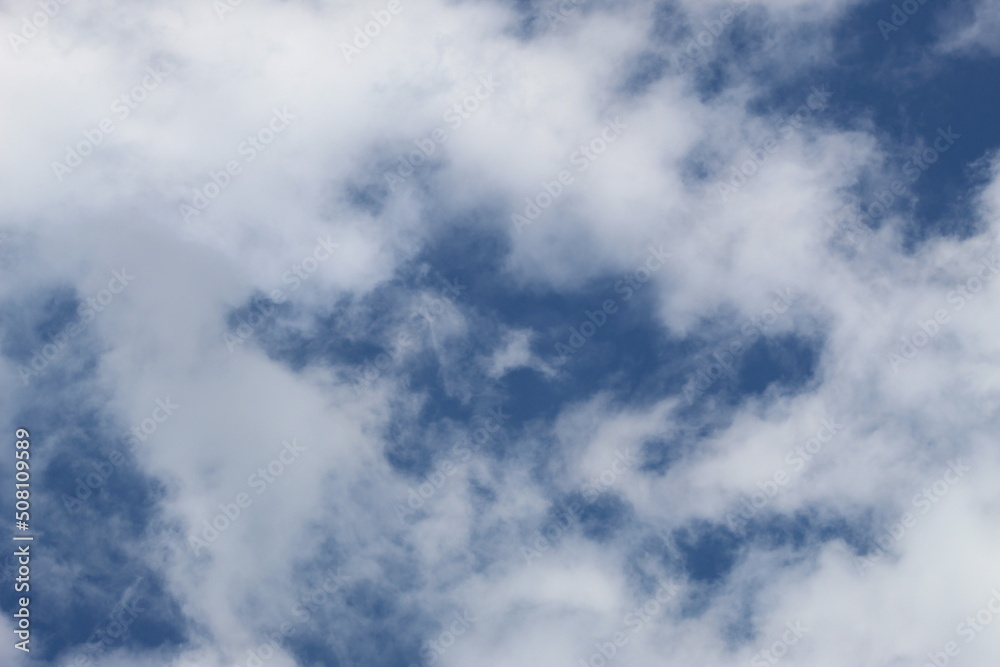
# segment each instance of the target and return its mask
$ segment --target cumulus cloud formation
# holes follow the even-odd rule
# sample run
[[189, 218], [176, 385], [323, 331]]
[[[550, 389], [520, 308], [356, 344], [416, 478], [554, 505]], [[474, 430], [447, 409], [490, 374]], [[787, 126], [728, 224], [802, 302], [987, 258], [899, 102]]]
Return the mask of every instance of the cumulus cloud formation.
[[[991, 111], [997, 98], [997, 9], [990, 3], [626, 0], [146, 3], [42, 1], [0, 3], [4, 37], [0, 233], [0, 412], [5, 433], [0, 482], [12, 536], [32, 535], [29, 583], [11, 540], [0, 561], [0, 662], [6, 665], [343, 666], [591, 665], [986, 665], [1000, 651], [996, 410], [1000, 403], [1000, 350], [995, 333], [1000, 296], [1000, 134]], [[30, 529], [15, 525], [16, 501], [17, 472], [30, 472]]]

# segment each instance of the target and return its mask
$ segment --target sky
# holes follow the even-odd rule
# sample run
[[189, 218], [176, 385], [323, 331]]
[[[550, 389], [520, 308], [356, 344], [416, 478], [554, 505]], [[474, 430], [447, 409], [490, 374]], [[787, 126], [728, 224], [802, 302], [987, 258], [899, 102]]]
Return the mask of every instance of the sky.
[[[984, 667], [1000, 653], [998, 408], [1000, 404], [1000, 125], [1000, 6], [990, 0], [423, 0], [217, 0], [198, 3], [0, 0], [0, 334], [0, 504], [12, 537], [0, 553], [0, 665], [33, 667], [587, 667], [739, 666]], [[16, 512], [18, 472], [30, 472], [30, 528], [16, 527]], [[30, 543], [29, 577], [15, 553]]]

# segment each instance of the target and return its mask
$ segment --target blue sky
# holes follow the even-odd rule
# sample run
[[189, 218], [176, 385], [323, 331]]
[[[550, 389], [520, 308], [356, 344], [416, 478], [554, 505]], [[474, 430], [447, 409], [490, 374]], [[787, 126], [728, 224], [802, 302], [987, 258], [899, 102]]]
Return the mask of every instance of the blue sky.
[[0, 2], [6, 88], [0, 231], [0, 421], [11, 445], [0, 459], [1, 505], [14, 522], [14, 430], [32, 431], [32, 651], [13, 647], [14, 560], [0, 557], [0, 665], [426, 667], [592, 665], [986, 665], [1000, 648], [996, 483], [997, 317], [1000, 103], [1000, 12], [992, 2], [817, 0], [306, 2], [130, 6], [107, 0], [91, 4]]

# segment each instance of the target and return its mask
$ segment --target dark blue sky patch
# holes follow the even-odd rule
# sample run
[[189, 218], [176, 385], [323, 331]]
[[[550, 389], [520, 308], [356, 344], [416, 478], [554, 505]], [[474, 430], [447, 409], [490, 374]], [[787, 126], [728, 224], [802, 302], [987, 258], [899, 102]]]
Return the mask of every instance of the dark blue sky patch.
[[469, 487], [473, 501], [473, 508], [481, 513], [485, 510], [487, 506], [494, 504], [497, 500], [498, 496], [495, 488], [483, 482], [476, 479], [469, 479]]
[[[540, 350], [547, 352], [546, 361], [559, 369], [558, 385], [554, 388], [561, 400], [580, 400], [600, 391], [612, 391], [617, 399], [636, 408], [647, 406], [680, 389], [683, 384], [683, 371], [695, 347], [692, 341], [673, 339], [653, 317], [653, 287], [646, 288], [627, 301], [612, 289], [616, 278], [601, 280], [602, 289], [576, 307], [565, 308], [560, 322], [540, 340]], [[588, 325], [607, 299], [614, 300], [617, 309], [591, 336]]]
[[[120, 434], [127, 429], [90, 405], [81, 405], [78, 397], [52, 389], [44, 406], [20, 412], [18, 421], [32, 431], [32, 462], [36, 478], [42, 474], [46, 484], [34, 487], [33, 506], [38, 517], [44, 517], [44, 554], [33, 561], [32, 604], [38, 606], [33, 628], [47, 640], [34, 649], [43, 660], [53, 661], [65, 652], [90, 641], [93, 646], [149, 648], [180, 645], [186, 638], [186, 623], [177, 603], [164, 589], [160, 577], [133, 556], [143, 550], [146, 541], [159, 539], [150, 526], [162, 525], [156, 508], [164, 495], [163, 485], [140, 472]], [[0, 607], [11, 610], [14, 596], [6, 587], [0, 595]], [[59, 573], [79, 569], [80, 575], [68, 582]], [[137, 604], [130, 603], [126, 591], [135, 584]], [[95, 405], [100, 403], [100, 391], [90, 391], [89, 398]]]
[[558, 413], [558, 405], [560, 393], [558, 384], [534, 369], [520, 368], [508, 372], [498, 382], [505, 396], [503, 403], [505, 411], [511, 415], [515, 427], [536, 420], [549, 421], [555, 418]]
[[365, 580], [350, 584], [345, 589], [344, 598], [345, 604], [352, 609], [362, 618], [375, 619], [382, 619], [390, 615], [396, 609], [393, 597], [382, 585], [370, 580]]
[[635, 517], [632, 505], [613, 492], [605, 492], [593, 497], [586, 497], [581, 493], [574, 493], [554, 498], [540, 527], [542, 535], [551, 541], [556, 542], [566, 533], [578, 532], [588, 539], [601, 543], [607, 543], [629, 525]]
[[[284, 623], [291, 623], [294, 630], [282, 643], [304, 664], [341, 665], [368, 664], [393, 664], [382, 660], [387, 656], [403, 656], [415, 654], [419, 633], [432, 624], [409, 600], [413, 591], [419, 590], [426, 582], [419, 571], [417, 560], [404, 547], [377, 558], [379, 577], [359, 579], [357, 573], [341, 566], [342, 548], [329, 538], [324, 543], [317, 545], [315, 555], [301, 561], [302, 576], [293, 606], [276, 610], [258, 631], [260, 637], [270, 636]], [[371, 636], [379, 636], [385, 648], [383, 657], [353, 650], [353, 644], [369, 644]], [[249, 607], [257, 607], [268, 602], [250, 596], [244, 603]], [[351, 656], [365, 656], [360, 662]]]
[[403, 272], [417, 276], [423, 272], [428, 282], [437, 286], [444, 286], [440, 280], [453, 280], [468, 288], [457, 298], [461, 300], [467, 296], [478, 304], [490, 303], [489, 294], [499, 290], [509, 291], [511, 287], [510, 278], [505, 274], [504, 263], [510, 251], [510, 242], [505, 230], [497, 229], [488, 222], [501, 214], [491, 207], [481, 208], [464, 212], [457, 217], [433, 210], [431, 214], [446, 216], [435, 229], [434, 237], [428, 240], [419, 253]]
[[35, 338], [40, 341], [49, 341], [59, 332], [64, 329], [67, 325], [78, 317], [77, 310], [81, 302], [75, 290], [67, 287], [61, 287], [55, 289], [48, 295], [40, 301], [40, 310], [37, 323], [35, 327]]
[[759, 395], [773, 385], [779, 385], [785, 391], [800, 391], [814, 379], [820, 351], [820, 343], [799, 336], [785, 335], [772, 337], [763, 337], [747, 350], [741, 360], [737, 384], [737, 390], [740, 395]]
[[[306, 331], [290, 327], [287, 316], [293, 314], [291, 301], [281, 304], [274, 314], [253, 330], [252, 339], [260, 344], [270, 356], [297, 370], [314, 362], [348, 365], [350, 374], [361, 374], [367, 368], [376, 378], [384, 373], [393, 375], [401, 372], [400, 359], [411, 350], [427, 345], [429, 332], [440, 313], [440, 303], [462, 310], [472, 310], [465, 314], [481, 326], [475, 329], [475, 341], [466, 341], [464, 347], [481, 346], [499, 341], [499, 331], [491, 320], [474, 312], [488, 303], [488, 295], [476, 293], [501, 275], [500, 264], [508, 250], [504, 240], [498, 233], [467, 228], [456, 223], [446, 225], [419, 255], [398, 269], [397, 274], [360, 300], [344, 297], [327, 312], [316, 315]], [[434, 385], [435, 361], [424, 357], [413, 362], [408, 372], [417, 384]], [[228, 325], [232, 334], [241, 323], [248, 322], [264, 295], [259, 295], [230, 315]], [[430, 303], [412, 299], [418, 290], [430, 298]], [[408, 337], [399, 350], [397, 336], [403, 333]], [[468, 354], [482, 350], [469, 349]]]
[[631, 522], [634, 513], [631, 504], [621, 498], [617, 493], [606, 492], [601, 494], [591, 502], [585, 502], [581, 510], [579, 519], [581, 531], [586, 538], [601, 543], [607, 542], [613, 538]]
[[[914, 146], [921, 138], [931, 147], [940, 129], [951, 129], [961, 136], [926, 169], [920, 168], [918, 181], [902, 176], [907, 192], [889, 205], [889, 213], [907, 214], [912, 204], [914, 221], [906, 227], [907, 250], [913, 250], [924, 241], [941, 235], [962, 239], [978, 231], [972, 222], [967, 165], [1000, 145], [1000, 126], [995, 121], [994, 110], [1000, 102], [1000, 87], [985, 83], [1000, 80], [1000, 59], [933, 53], [943, 18], [963, 4], [950, 0], [924, 4], [898, 31], [890, 31], [886, 40], [877, 23], [892, 16], [892, 3], [876, 2], [862, 4], [850, 11], [836, 29], [832, 60], [802, 70], [791, 80], [776, 83], [767, 71], [758, 74], [756, 82], [764, 92], [752, 108], [761, 113], [787, 114], [801, 103], [807, 91], [815, 84], [829, 88], [834, 95], [820, 118], [845, 129], [861, 128], [871, 119], [885, 146]], [[898, 153], [890, 147], [890, 172], [901, 174], [912, 155], [908, 149]], [[865, 210], [874, 202], [877, 193], [863, 193]], [[884, 214], [875, 216], [875, 226], [882, 224]]]
[[227, 333], [234, 338], [227, 338], [227, 345], [234, 349], [247, 345], [259, 347], [272, 359], [286, 365], [296, 372], [319, 360], [358, 363], [368, 355], [375, 356], [381, 349], [374, 341], [358, 341], [347, 335], [348, 327], [342, 325], [346, 310], [352, 305], [350, 299], [343, 299], [331, 307], [331, 313], [315, 315], [314, 330], [305, 331], [289, 323], [289, 318], [295, 315], [295, 305], [290, 299], [277, 304], [263, 293], [258, 293], [226, 316]]
[[696, 521], [690, 525], [674, 531], [673, 538], [688, 576], [694, 583], [711, 584], [726, 578], [736, 563], [741, 552], [741, 540], [731, 531], [724, 526], [703, 521]]
[[432, 350], [426, 349], [418, 352], [408, 359], [403, 370], [409, 392], [427, 396], [429, 400], [424, 403], [417, 418], [424, 424], [442, 419], [449, 419], [463, 421], [471, 415], [471, 408], [458, 397], [451, 394], [446, 387], [443, 368], [439, 356]]
[[[229, 335], [237, 336], [249, 326], [251, 333], [243, 338], [243, 343], [233, 343], [234, 347], [244, 344], [260, 346], [269, 357], [297, 371], [313, 363], [343, 365], [349, 381], [355, 381], [369, 369], [373, 380], [385, 373], [399, 373], [400, 361], [406, 350], [421, 345], [426, 335], [426, 318], [409, 319], [417, 313], [410, 300], [412, 294], [400, 279], [379, 286], [362, 301], [347, 297], [340, 298], [328, 311], [315, 314], [310, 322], [303, 327], [289, 322], [296, 314], [294, 302], [288, 301], [276, 305], [263, 295], [257, 295], [227, 317]], [[409, 337], [401, 351], [393, 336], [399, 331], [405, 331]]]
[[[467, 378], [495, 400], [503, 402], [515, 425], [555, 416], [563, 402], [588, 398], [593, 392], [612, 388], [623, 400], [647, 405], [680, 388], [679, 370], [692, 346], [688, 343], [670, 340], [652, 317], [655, 287], [645, 287], [630, 300], [614, 289], [621, 276], [610, 275], [593, 281], [577, 293], [565, 294], [518, 288], [511, 283], [503, 265], [509, 249], [506, 240], [493, 229], [447, 225], [435, 242], [399, 273], [399, 279], [378, 289], [365, 303], [339, 304], [334, 312], [318, 321], [310, 333], [282, 331], [280, 313], [260, 326], [254, 333], [270, 355], [298, 368], [320, 356], [327, 362], [349, 364], [359, 373], [368, 368], [376, 377], [383, 374], [370, 368], [387, 350], [390, 327], [398, 326], [408, 290], [420, 288], [447, 292], [449, 284], [462, 291], [454, 300], [470, 324], [470, 340], [449, 341], [449, 353]], [[532, 351], [561, 370], [560, 376], [549, 378], [535, 370], [517, 369], [495, 382], [475, 370], [477, 354], [502, 346], [504, 329], [535, 329], [539, 334]], [[395, 358], [384, 373], [404, 377], [410, 390], [428, 395], [430, 409], [450, 418], [463, 419], [446, 387], [446, 374], [451, 372], [431, 350], [410, 354], [404, 363]], [[616, 303], [617, 313], [597, 316], [602, 323], [598, 330], [568, 356], [557, 351], [557, 344], [569, 345], [575, 333], [588, 325], [588, 313], [596, 313], [609, 298]], [[349, 339], [341, 322], [349, 321], [356, 330], [359, 316], [369, 337], [363, 341]], [[249, 316], [249, 304], [230, 320], [231, 331]], [[415, 329], [412, 336], [419, 338], [423, 333]]]
[[[70, 596], [42, 587], [32, 586], [32, 606], [37, 605], [39, 615], [34, 622], [34, 629], [47, 640], [39, 647], [32, 643], [33, 653], [47, 664], [53, 664], [68, 651], [80, 651], [91, 659], [91, 664], [102, 664], [103, 653], [123, 648], [137, 650], [180, 647], [187, 639], [183, 613], [155, 573], [148, 570], [135, 570], [123, 556], [104, 563], [109, 567], [122, 568], [122, 577], [85, 576], [86, 594], [81, 594], [81, 585]], [[62, 620], [58, 625], [41, 617], [44, 609], [57, 609]], [[113, 589], [117, 594], [105, 593]]]
[[[731, 527], [723, 523], [712, 523], [699, 519], [673, 532], [673, 541], [684, 568], [691, 580], [703, 584], [717, 584], [725, 579], [747, 549], [789, 550], [789, 563], [816, 556], [818, 546], [831, 541], [841, 540], [857, 554], [864, 555], [872, 550], [872, 523], [870, 513], [865, 511], [849, 516], [834, 515], [814, 509], [798, 512], [791, 516], [765, 511], [752, 517], [745, 523], [738, 521]], [[691, 598], [692, 606], [684, 613], [695, 614], [708, 603], [705, 599]]]
[[670, 437], [649, 439], [643, 443], [640, 452], [641, 462], [640, 471], [660, 474], [664, 474], [685, 455], [692, 451], [699, 440], [711, 433], [706, 427], [699, 431], [691, 433], [683, 433]]
[[[884, 512], [876, 512], [874, 507], [868, 507], [859, 510], [857, 514], [849, 518], [848, 530], [841, 536], [858, 556], [875, 556], [883, 553], [885, 549], [879, 545], [879, 539], [884, 543], [888, 536], [890, 544], [896, 541], [891, 532], [900, 528], [900, 519], [904, 512], [908, 512], [912, 515], [916, 514], [910, 507]], [[906, 529], [904, 525], [904, 535]]]
[[[777, 35], [773, 21], [768, 17], [766, 9], [751, 4], [739, 13], [732, 23], [722, 29], [722, 33], [713, 43], [713, 49], [720, 59], [737, 63], [748, 63], [753, 58], [759, 58], [772, 52], [777, 44]], [[715, 31], [719, 30], [718, 15], [713, 15], [710, 21]], [[809, 30], [807, 26], [801, 30]], [[739, 3], [733, 2], [731, 6]]]
[[113, 516], [119, 528], [128, 528], [130, 537], [139, 538], [144, 532], [165, 489], [161, 483], [145, 475], [137, 468], [129, 441], [124, 436], [127, 428], [88, 406], [62, 404], [57, 394], [50, 396], [49, 406], [21, 412], [20, 424], [45, 424], [42, 429], [30, 429], [35, 440], [35, 473], [45, 472], [46, 492], [35, 500], [47, 505], [46, 515], [58, 519], [72, 535], [64, 535], [57, 531], [47, 538], [47, 542], [60, 545], [70, 551], [82, 523]]
[[57, 493], [68, 520], [73, 516], [99, 521], [102, 516], [113, 514], [138, 534], [142, 529], [156, 505], [165, 496], [166, 490], [161, 482], [144, 476], [125, 447], [121, 450], [124, 462], [115, 464], [119, 459], [114, 449], [109, 448], [99, 452], [89, 453], [77, 452], [71, 462], [54, 462], [46, 471], [52, 482], [52, 491]]
[[164, 647], [180, 647], [188, 640], [187, 621], [180, 606], [167, 589], [165, 581], [156, 572], [148, 571], [137, 581], [133, 594], [118, 603], [111, 613], [110, 622], [103, 628], [106, 641], [113, 642], [117, 631], [116, 620], [123, 626], [128, 626], [127, 633], [121, 638], [121, 645], [133, 649], [140, 649]]
[[[40, 293], [33, 294], [22, 301], [6, 303], [0, 310], [0, 324], [3, 330], [3, 337], [0, 345], [3, 355], [18, 364], [29, 365], [34, 354], [42, 354], [42, 347], [53, 342], [57, 334], [64, 332], [67, 326], [76, 322], [82, 323], [77, 312], [81, 302], [76, 290], [67, 286], [58, 286]], [[80, 334], [68, 338], [68, 344], [72, 346], [79, 339]], [[66, 356], [66, 350], [62, 350], [58, 356]]]
[[783, 393], [803, 391], [814, 382], [825, 339], [821, 333], [801, 337], [793, 334], [768, 335], [776, 318], [787, 317], [774, 310], [783, 300], [794, 308], [794, 293], [790, 296], [781, 291], [772, 306], [762, 314], [740, 324], [741, 317], [729, 306], [721, 307], [709, 317], [704, 318], [685, 344], [688, 353], [682, 357], [679, 382], [685, 400], [678, 413], [681, 423], [691, 422], [711, 425], [725, 423], [727, 413], [736, 408], [749, 396], [760, 395], [769, 390]]
[[305, 637], [293, 636], [287, 640], [287, 649], [294, 657], [297, 663], [304, 667], [348, 667], [353, 664], [346, 656], [346, 650], [333, 638], [329, 636], [322, 636], [317, 633]]
[[731, 572], [747, 549], [745, 535], [736, 533], [723, 524], [713, 523], [703, 520], [695, 520], [690, 525], [674, 530], [671, 536], [672, 545], [668, 553], [670, 558], [674, 559], [692, 584], [681, 599], [680, 615], [685, 618], [695, 618], [705, 613]]
[[655, 43], [669, 47], [690, 34], [691, 22], [683, 8], [676, 0], [664, 0], [657, 3], [652, 15], [652, 22], [649, 34], [651, 40]]
[[[774, 29], [768, 21], [765, 9], [752, 6], [741, 8], [734, 2], [720, 7], [694, 23], [686, 19], [679, 22], [680, 28], [673, 31], [676, 41], [664, 47], [662, 53], [667, 63], [666, 70], [689, 77], [688, 83], [704, 103], [713, 100], [729, 86], [735, 83], [734, 78], [774, 46]], [[728, 23], [722, 21], [723, 11], [727, 12]]]
[[422, 426], [420, 420], [411, 416], [394, 416], [384, 431], [383, 438], [386, 443], [385, 458], [396, 471], [416, 479], [426, 475], [432, 470], [436, 450], [443, 452], [450, 449], [450, 443], [442, 442], [438, 425], [434, 424]]
[[305, 660], [324, 665], [370, 665], [387, 667], [394, 665], [420, 663], [420, 651], [424, 636], [432, 635], [437, 622], [400, 598], [393, 589], [383, 584], [369, 580], [348, 584], [341, 602], [316, 610], [313, 621], [289, 643], [291, 650]]
[[644, 56], [625, 69], [623, 89], [626, 93], [641, 94], [653, 83], [667, 74], [689, 77], [688, 82], [705, 102], [713, 98], [733, 82], [733, 64], [740, 70], [750, 61], [774, 45], [773, 29], [766, 20], [766, 11], [752, 6], [741, 6], [737, 1], [723, 5], [694, 21], [677, 2], [661, 2], [654, 11], [650, 39], [658, 47], [653, 57]]
[[[813, 508], [800, 511], [792, 515], [776, 514], [765, 509], [734, 530], [723, 524], [709, 525], [700, 520], [678, 533], [681, 537], [675, 541], [689, 563], [693, 559], [705, 559], [703, 570], [710, 574], [727, 573], [733, 564], [732, 556], [751, 548], [769, 551], [786, 551], [785, 557], [779, 567], [790, 567], [817, 556], [822, 545], [835, 540], [843, 541], [857, 556], [871, 552], [872, 521], [870, 511], [864, 510], [850, 516], [836, 515]], [[763, 586], [752, 582], [741, 594], [741, 611], [735, 614], [724, 628], [723, 635], [730, 650], [756, 641], [759, 636], [753, 621], [757, 593]], [[693, 590], [684, 602], [683, 616], [696, 617], [708, 609], [716, 592], [715, 586]], [[716, 584], [723, 580], [723, 576], [702, 577], [705, 583]]]
[[[689, 362], [688, 355], [694, 347], [693, 343], [671, 339], [649, 316], [649, 310], [637, 305], [609, 317], [605, 325], [573, 354], [560, 363], [555, 348], [556, 343], [565, 344], [581, 321], [586, 321], [585, 308], [579, 309], [580, 319], [571, 327], [564, 325], [566, 335], [539, 341], [538, 346], [543, 353], [549, 351], [546, 361], [557, 368], [558, 374], [550, 378], [532, 370], [523, 369], [509, 373], [498, 382], [508, 397], [504, 408], [512, 415], [514, 424], [551, 423], [567, 404], [586, 401], [599, 392], [608, 391], [616, 404], [637, 410], [650, 406], [666, 396], [679, 392], [685, 379], [683, 369]], [[533, 451], [525, 453], [537, 461], [541, 482], [546, 478], [550, 449], [544, 442], [531, 442]]]
[[751, 522], [746, 531], [757, 546], [767, 549], [789, 548], [799, 551], [815, 545], [837, 539], [841, 539], [857, 551], [865, 546], [866, 523], [862, 517], [845, 517], [837, 516], [822, 518], [814, 511], [800, 511], [791, 516], [780, 514], [767, 514]]
[[[438, 461], [446, 459], [452, 460], [459, 456], [456, 447], [464, 446], [481, 456], [488, 456], [496, 460], [502, 460], [510, 454], [509, 450], [514, 434], [522, 430], [522, 424], [508, 418], [507, 406], [486, 395], [465, 403], [446, 395], [440, 389], [416, 411], [407, 411], [401, 406], [395, 410], [383, 434], [387, 460], [400, 473], [416, 478], [422, 478], [435, 469]], [[498, 424], [498, 418], [505, 421]]]

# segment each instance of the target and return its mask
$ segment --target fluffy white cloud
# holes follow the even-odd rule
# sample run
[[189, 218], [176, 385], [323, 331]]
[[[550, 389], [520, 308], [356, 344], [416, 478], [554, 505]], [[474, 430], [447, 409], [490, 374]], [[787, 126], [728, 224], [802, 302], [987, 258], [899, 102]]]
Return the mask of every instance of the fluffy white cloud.
[[[439, 619], [417, 639], [438, 647], [456, 609], [476, 617], [439, 659], [446, 665], [578, 664], [624, 633], [615, 658], [625, 664], [744, 664], [782, 640], [789, 622], [809, 627], [788, 649], [789, 665], [914, 664], [954, 640], [967, 664], [983, 664], [1000, 649], [999, 622], [972, 633], [955, 627], [987, 605], [997, 582], [995, 410], [998, 400], [996, 241], [1000, 185], [997, 163], [983, 155], [975, 236], [932, 240], [909, 253], [902, 207], [854, 246], [829, 219], [855, 204], [850, 191], [861, 179], [888, 180], [887, 153], [873, 131], [835, 126], [821, 80], [798, 89], [784, 112], [760, 114], [753, 79], [729, 81], [712, 95], [698, 90], [694, 70], [669, 71], [643, 89], [625, 90], [623, 73], [650, 52], [669, 60], [692, 34], [664, 40], [651, 31], [657, 7], [639, 2], [582, 6], [526, 37], [513, 2], [408, 2], [355, 53], [344, 49], [384, 6], [358, 2], [243, 4], [220, 17], [211, 5], [126, 7], [111, 1], [66, 5], [30, 38], [3, 53], [0, 84], [18, 94], [2, 107], [4, 209], [0, 298], [16, 312], [49, 290], [70, 285], [82, 299], [99, 294], [119, 270], [135, 277], [92, 321], [51, 373], [94, 354], [98, 365], [88, 382], [62, 388], [65, 402], [103, 410], [123, 425], [141, 425], [165, 398], [179, 406], [135, 452], [139, 469], [167, 487], [139, 559], [162, 575], [192, 631], [180, 653], [107, 651], [101, 664], [232, 665], [288, 620], [323, 563], [336, 561], [352, 582], [381, 584], [401, 610]], [[499, 461], [486, 446], [435, 480], [402, 473], [387, 461], [394, 427], [433, 446], [464, 435], [460, 426], [412, 433], [433, 396], [399, 370], [433, 355], [449, 398], [467, 406], [515, 369], [528, 368], [556, 383], [559, 370], [531, 347], [538, 330], [486, 323], [493, 312], [471, 292], [452, 300], [416, 331], [406, 314], [434, 308], [439, 290], [399, 279], [455, 221], [504, 241], [503, 278], [526, 292], [585, 293], [609, 275], [648, 273], [648, 299], [661, 335], [751, 345], [743, 329], [819, 341], [815, 376], [796, 394], [770, 390], [712, 418], [687, 414], [715, 399], [676, 392], [636, 407], [609, 392], [557, 405], [549, 418], [505, 429], [513, 454]], [[730, 576], [711, 585], [686, 578], [672, 535], [702, 520], [723, 525], [763, 494], [747, 521], [774, 515], [848, 525], [843, 535], [769, 549], [763, 539], [741, 541]], [[826, 26], [853, 3], [773, 0], [743, 10], [772, 46], [746, 59], [745, 72], [769, 66], [781, 78], [830, 50]], [[326, 336], [389, 347], [366, 329], [382, 308], [392, 336], [409, 330], [413, 343], [361, 389], [348, 380], [359, 368], [318, 354], [297, 365], [270, 353], [268, 335]], [[553, 499], [592, 490], [622, 498], [613, 540], [590, 539], [577, 515], [551, 535]], [[370, 625], [339, 593], [295, 629], [327, 638], [330, 653], [349, 657]], [[615, 464], [617, 451], [686, 437], [698, 441], [663, 473]], [[46, 400], [8, 355], [2, 368], [4, 405], [29, 405]], [[983, 2], [973, 23], [950, 36], [947, 48], [988, 47], [993, 10]], [[288, 308], [241, 333], [230, 319], [259, 294]], [[435, 488], [417, 517], [401, 522], [395, 509], [425, 480]], [[716, 20], [727, 5], [683, 2], [693, 26]], [[2, 32], [22, 33], [22, 16], [8, 5], [0, 17]], [[677, 582], [682, 592], [639, 613], [666, 582]], [[268, 665], [298, 664], [287, 641]], [[861, 543], [879, 557], [862, 569], [853, 552]], [[653, 271], [646, 261], [661, 246], [671, 256]], [[970, 468], [953, 482], [947, 466], [958, 459]], [[524, 546], [547, 548], [526, 561]]]

